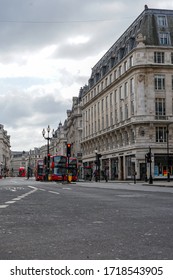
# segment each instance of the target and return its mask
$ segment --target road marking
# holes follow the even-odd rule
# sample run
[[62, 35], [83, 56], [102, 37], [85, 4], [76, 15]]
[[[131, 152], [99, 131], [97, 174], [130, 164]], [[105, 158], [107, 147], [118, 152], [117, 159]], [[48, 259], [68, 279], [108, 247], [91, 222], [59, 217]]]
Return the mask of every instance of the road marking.
[[60, 193], [52, 191], [49, 191], [49, 193], [57, 194], [61, 194]]
[[6, 205], [0, 205], [1, 210], [3, 208], [4, 208], [8, 207], [10, 203], [11, 204], [12, 204], [19, 200], [20, 200], [25, 197], [33, 193], [38, 190], [37, 188], [32, 186], [27, 186], [32, 189], [32, 190], [27, 193], [24, 194], [15, 198], [14, 198], [10, 201], [5, 202], [5, 204], [8, 204]]
[[39, 189], [39, 190], [43, 191], [47, 191], [44, 189]]
[[10, 205], [0, 205], [0, 208], [5, 208], [9, 206]]
[[73, 190], [71, 188], [65, 187], [62, 189], [67, 190]]

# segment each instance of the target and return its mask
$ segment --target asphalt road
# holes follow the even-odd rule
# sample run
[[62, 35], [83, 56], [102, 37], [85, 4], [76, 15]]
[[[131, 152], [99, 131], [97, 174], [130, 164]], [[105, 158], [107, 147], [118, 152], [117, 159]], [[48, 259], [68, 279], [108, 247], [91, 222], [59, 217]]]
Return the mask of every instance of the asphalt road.
[[59, 260], [96, 259], [94, 260], [104, 259], [139, 260], [144, 259], [148, 260], [173, 259], [173, 241], [172, 237], [173, 229], [173, 188], [146, 187], [139, 184], [134, 185], [126, 183], [86, 183], [66, 184], [47, 182], [36, 182], [32, 179], [27, 180], [20, 178], [7, 178], [0, 181], [0, 260], [37, 260], [50, 259]]

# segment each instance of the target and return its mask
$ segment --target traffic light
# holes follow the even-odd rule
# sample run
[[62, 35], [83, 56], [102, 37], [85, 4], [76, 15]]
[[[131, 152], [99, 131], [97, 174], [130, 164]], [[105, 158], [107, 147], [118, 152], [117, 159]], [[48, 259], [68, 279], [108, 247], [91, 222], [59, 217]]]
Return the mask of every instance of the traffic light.
[[151, 161], [151, 152], [148, 152], [145, 156], [148, 163], [152, 162]]
[[71, 155], [71, 144], [67, 144], [67, 157], [70, 157]]
[[44, 160], [44, 165], [47, 165], [47, 157], [45, 155]]
[[97, 154], [96, 157], [96, 163], [99, 167], [100, 165], [100, 158], [103, 156], [101, 154]]

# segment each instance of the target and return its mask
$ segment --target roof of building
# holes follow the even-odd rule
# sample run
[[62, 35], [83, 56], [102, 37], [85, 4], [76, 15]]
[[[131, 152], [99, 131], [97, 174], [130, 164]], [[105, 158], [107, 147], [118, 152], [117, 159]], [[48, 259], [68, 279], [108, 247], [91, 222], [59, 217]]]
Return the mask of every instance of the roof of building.
[[[144, 45], [150, 45], [159, 46], [163, 45], [163, 41], [161, 42], [159, 35], [165, 33], [169, 34], [169, 41], [167, 45], [173, 46], [173, 10], [153, 9], [149, 9], [146, 4], [144, 10], [127, 29], [120, 37], [96, 64], [92, 69], [91, 76], [89, 80], [89, 87], [84, 87], [82, 92], [80, 89], [80, 97], [86, 93], [88, 89], [92, 87], [104, 76], [129, 53], [137, 46], [139, 38], [146, 44]], [[158, 17], [160, 17], [160, 22], [158, 18]]]

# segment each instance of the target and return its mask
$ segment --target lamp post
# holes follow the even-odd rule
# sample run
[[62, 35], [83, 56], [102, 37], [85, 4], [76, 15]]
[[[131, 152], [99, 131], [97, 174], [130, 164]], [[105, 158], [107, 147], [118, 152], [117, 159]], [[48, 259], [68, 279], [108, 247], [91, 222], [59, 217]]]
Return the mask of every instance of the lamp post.
[[31, 157], [30, 159], [31, 155], [31, 149], [28, 154], [29, 156], [28, 161], [27, 174], [27, 179], [29, 179], [31, 171], [30, 165]]
[[47, 151], [46, 166], [46, 175], [45, 180], [48, 181], [48, 178], [50, 166], [50, 161], [49, 146], [49, 142], [52, 138], [54, 135], [54, 128], [52, 131], [52, 137], [48, 136], [50, 135], [50, 131], [51, 131], [50, 127], [48, 124], [47, 130], [47, 137], [45, 136], [46, 132], [46, 130], [43, 128], [42, 134], [45, 140], [47, 140]]
[[148, 159], [150, 168], [149, 182], [149, 184], [153, 184], [152, 170], [151, 166], [152, 160], [152, 158], [151, 147], [149, 147]]
[[97, 154], [98, 156], [98, 151], [96, 148], [95, 152], [96, 156], [96, 162], [95, 160], [96, 165], [95, 176], [95, 180], [97, 183], [98, 177], [98, 158]]
[[169, 160], [169, 124], [167, 124], [167, 128], [166, 132], [167, 136], [167, 182], [170, 182], [170, 175]]
[[97, 182], [98, 179], [100, 182], [100, 159], [102, 156], [103, 155], [99, 154], [97, 149], [95, 150], [96, 158], [96, 177], [95, 177]]

